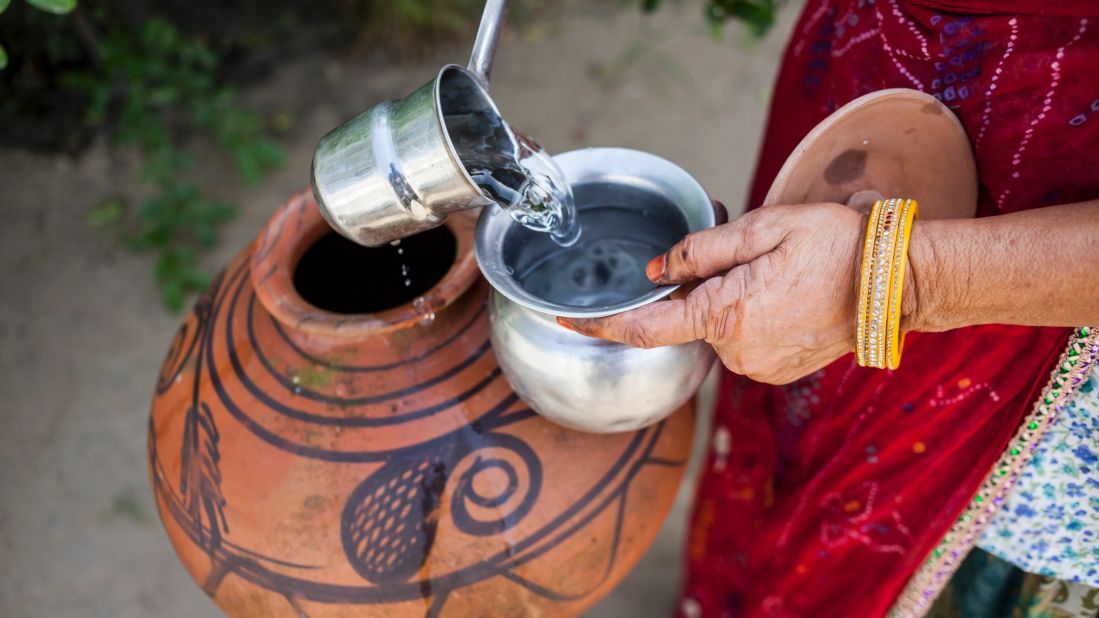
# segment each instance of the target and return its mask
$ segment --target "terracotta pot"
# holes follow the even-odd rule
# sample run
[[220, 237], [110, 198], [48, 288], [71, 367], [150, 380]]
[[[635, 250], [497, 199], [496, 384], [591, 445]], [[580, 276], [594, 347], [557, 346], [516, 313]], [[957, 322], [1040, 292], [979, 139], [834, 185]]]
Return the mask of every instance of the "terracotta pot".
[[612, 435], [585, 435], [551, 424], [529, 410], [503, 379], [489, 344], [485, 283], [480, 279], [471, 251], [472, 217], [451, 216], [446, 227], [402, 242], [410, 259], [412, 301], [369, 313], [340, 313], [319, 308], [302, 297], [348, 310], [403, 293], [392, 268], [393, 246], [376, 249], [340, 245], [321, 218], [310, 195], [302, 193], [278, 210], [253, 246], [240, 253], [197, 304], [177, 334], [160, 375], [149, 425], [149, 458], [152, 483], [163, 524], [186, 569], [219, 606], [232, 616], [370, 616], [567, 615], [582, 612], [619, 582], [652, 541], [674, 499], [691, 442], [694, 418], [686, 407], [663, 422], [636, 432]]

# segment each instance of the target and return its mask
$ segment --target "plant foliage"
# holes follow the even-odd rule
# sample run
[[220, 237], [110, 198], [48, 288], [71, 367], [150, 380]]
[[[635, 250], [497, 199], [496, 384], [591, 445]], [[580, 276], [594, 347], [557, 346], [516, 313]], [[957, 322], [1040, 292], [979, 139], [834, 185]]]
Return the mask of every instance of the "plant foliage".
[[[705, 16], [715, 36], [719, 36], [725, 23], [732, 21], [741, 21], [755, 37], [762, 37], [774, 24], [776, 11], [782, 0], [705, 0]], [[661, 4], [661, 0], [640, 0], [642, 8], [649, 12], [657, 10]]]
[[[174, 310], [182, 308], [188, 296], [205, 288], [211, 279], [199, 262], [200, 251], [215, 244], [220, 226], [236, 215], [234, 205], [207, 197], [187, 173], [193, 162], [183, 140], [196, 133], [209, 135], [232, 157], [244, 181], [255, 186], [267, 171], [283, 163], [283, 150], [266, 136], [261, 116], [238, 105], [233, 90], [217, 82], [218, 57], [203, 41], [182, 35], [169, 21], [155, 17], [133, 27], [102, 8], [91, 13], [91, 23], [83, 25], [97, 34], [92, 43], [95, 62], [88, 68], [68, 72], [61, 81], [67, 88], [87, 94], [86, 122], [111, 130], [117, 144], [138, 149], [142, 155], [140, 178], [151, 190], [133, 218], [127, 218], [124, 200], [110, 199], [92, 208], [87, 215], [88, 224], [116, 229], [129, 249], [156, 253], [154, 273], [166, 306]], [[56, 14], [71, 13], [76, 7], [76, 0], [25, 0], [40, 11]]]
[[135, 250], [156, 252], [155, 275], [168, 308], [180, 309], [189, 295], [209, 285], [209, 274], [199, 266], [198, 251], [216, 243], [218, 227], [235, 216], [234, 205], [205, 197], [197, 184], [187, 178], [186, 172], [193, 162], [177, 136], [194, 129], [210, 134], [233, 158], [244, 181], [255, 186], [266, 171], [283, 163], [283, 151], [265, 135], [260, 116], [237, 105], [233, 90], [216, 82], [217, 56], [202, 42], [181, 36], [171, 24], [157, 17], [144, 23], [136, 33], [114, 27], [100, 43], [100, 69], [72, 76], [69, 83], [90, 93], [88, 120], [99, 125], [110, 119], [112, 108], [117, 107], [117, 140], [122, 144], [139, 148], [143, 155], [141, 179], [156, 189], [140, 208], [136, 225], [124, 233], [127, 244]]

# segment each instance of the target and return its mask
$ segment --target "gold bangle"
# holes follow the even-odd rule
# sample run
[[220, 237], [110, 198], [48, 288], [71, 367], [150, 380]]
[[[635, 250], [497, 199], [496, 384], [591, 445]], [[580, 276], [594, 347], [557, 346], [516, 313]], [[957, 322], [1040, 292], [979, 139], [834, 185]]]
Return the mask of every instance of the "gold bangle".
[[885, 359], [889, 369], [895, 369], [899, 367], [905, 334], [900, 330], [900, 320], [902, 307], [903, 291], [906, 275], [908, 256], [908, 249], [915, 218], [918, 217], [918, 202], [910, 200], [904, 200], [899, 217], [897, 217], [896, 244], [892, 261], [892, 271], [890, 291], [889, 316], [886, 337], [889, 352]]
[[858, 322], [861, 329], [857, 347], [860, 351], [862, 359], [859, 364], [870, 366], [872, 357], [876, 355], [875, 348], [878, 344], [877, 328], [873, 320], [873, 305], [875, 301], [875, 288], [879, 286], [883, 275], [879, 274], [876, 265], [880, 260], [880, 241], [883, 223], [882, 210], [877, 204], [871, 211], [867, 227], [867, 243], [862, 264]]
[[880, 211], [876, 203], [869, 213], [861, 263], [856, 312], [856, 361], [861, 366], [867, 366], [868, 346], [868, 322], [870, 305], [873, 289], [873, 265], [877, 224]]
[[860, 366], [895, 369], [899, 364], [903, 335], [900, 331], [899, 323], [908, 245], [913, 219], [916, 215], [918, 205], [912, 200], [891, 199], [877, 201], [871, 210], [863, 250], [863, 260], [860, 271], [858, 305], [856, 309], [856, 360]]
[[892, 251], [890, 243], [893, 237], [892, 222], [893, 215], [888, 201], [879, 201], [873, 206], [877, 213], [876, 226], [873, 232], [874, 238], [874, 246], [871, 263], [871, 280], [868, 289], [869, 301], [866, 319], [867, 343], [866, 366], [877, 368], [882, 367], [882, 359], [884, 352], [885, 322], [884, 318], [887, 304], [887, 295], [890, 284]]
[[881, 233], [878, 239], [878, 250], [879, 258], [876, 263], [877, 273], [885, 273], [875, 278], [874, 301], [872, 315], [872, 334], [876, 334], [876, 342], [870, 360], [872, 366], [879, 368], [885, 367], [888, 354], [888, 337], [887, 330], [894, 270], [893, 266], [898, 240], [897, 224], [899, 200], [892, 199], [885, 202], [882, 207], [881, 220]]

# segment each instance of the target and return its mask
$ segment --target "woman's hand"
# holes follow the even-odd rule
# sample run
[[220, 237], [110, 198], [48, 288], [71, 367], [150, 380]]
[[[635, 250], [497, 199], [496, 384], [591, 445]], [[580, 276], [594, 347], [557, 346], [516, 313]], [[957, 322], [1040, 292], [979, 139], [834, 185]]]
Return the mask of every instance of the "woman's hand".
[[679, 284], [705, 280], [684, 298], [657, 302], [629, 312], [598, 319], [557, 319], [562, 325], [583, 334], [646, 348], [704, 339], [713, 346], [724, 364], [732, 371], [758, 381], [775, 384], [789, 383], [823, 367], [855, 348], [855, 309], [865, 215], [841, 204], [823, 203], [792, 206], [771, 206], [754, 210], [731, 222], [690, 235], [648, 264], [647, 273], [656, 284]]

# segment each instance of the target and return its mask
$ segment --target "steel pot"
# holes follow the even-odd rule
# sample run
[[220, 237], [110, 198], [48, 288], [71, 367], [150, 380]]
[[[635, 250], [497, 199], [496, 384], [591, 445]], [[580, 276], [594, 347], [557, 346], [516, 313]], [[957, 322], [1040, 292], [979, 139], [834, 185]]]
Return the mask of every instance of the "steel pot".
[[[634, 430], [659, 421], [684, 404], [697, 391], [716, 358], [713, 349], [703, 341], [651, 349], [640, 349], [584, 336], [558, 326], [555, 316], [594, 317], [609, 315], [661, 300], [674, 290], [674, 286], [659, 287], [629, 302], [597, 307], [578, 307], [549, 302], [526, 291], [520, 281], [524, 251], [538, 241], [501, 209], [485, 209], [475, 232], [475, 252], [480, 268], [495, 290], [490, 299], [491, 339], [498, 362], [513, 389], [535, 410], [552, 421], [577, 430], [601, 433]], [[699, 183], [685, 171], [667, 160], [644, 152], [615, 148], [593, 148], [569, 152], [554, 157], [574, 190], [582, 222], [585, 209], [604, 205], [611, 199], [641, 210], [653, 226], [636, 234], [659, 233], [664, 218], [672, 214], [686, 222], [687, 233], [714, 226], [715, 218], [709, 197]]]

